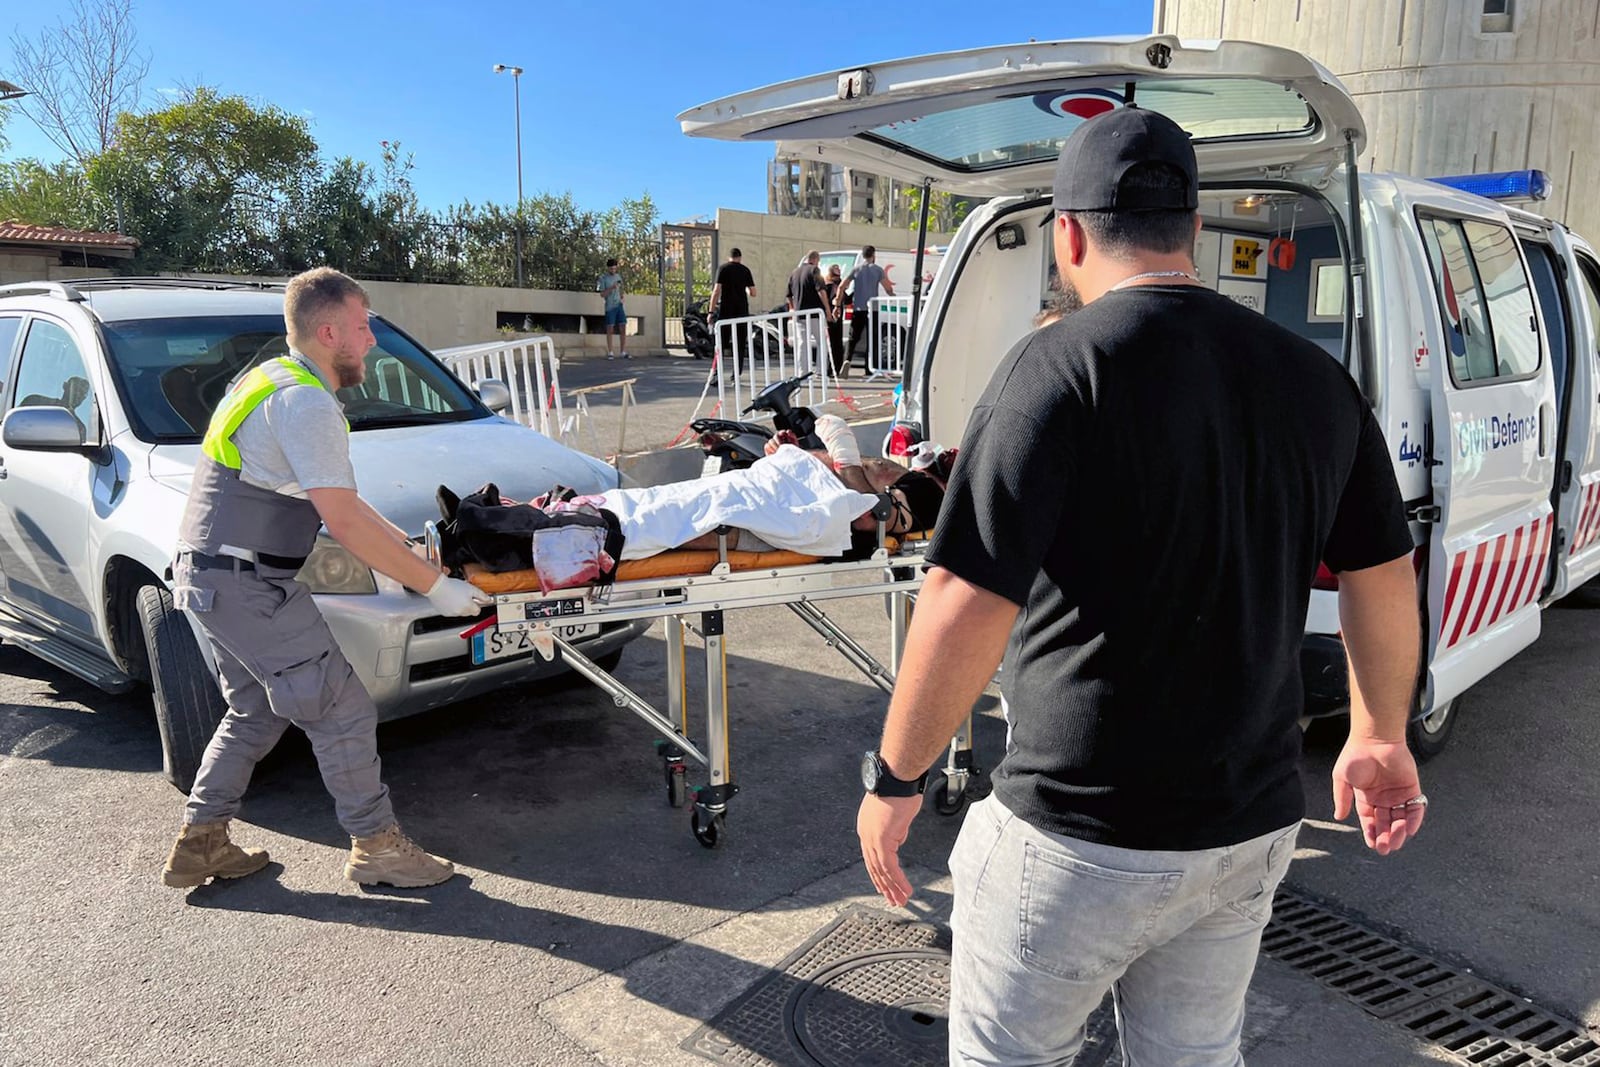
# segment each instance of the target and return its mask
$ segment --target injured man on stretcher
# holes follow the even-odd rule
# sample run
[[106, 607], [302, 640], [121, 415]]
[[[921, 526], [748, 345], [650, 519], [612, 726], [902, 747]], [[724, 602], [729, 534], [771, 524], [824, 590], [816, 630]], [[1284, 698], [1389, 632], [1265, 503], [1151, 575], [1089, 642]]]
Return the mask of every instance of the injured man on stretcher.
[[[541, 536], [554, 546], [557, 536], [544, 525], [564, 518], [589, 522], [597, 548], [599, 578], [611, 571], [610, 563], [647, 558], [675, 549], [715, 549], [724, 529], [728, 548], [749, 551], [782, 550], [824, 559], [865, 558], [877, 548], [879, 518], [873, 513], [881, 498], [888, 502], [884, 531], [892, 537], [932, 529], [943, 499], [946, 470], [936, 463], [927, 470], [910, 470], [891, 461], [861, 455], [853, 432], [841, 418], [826, 415], [818, 417], [816, 431], [827, 451], [811, 452], [774, 440], [766, 456], [749, 467], [685, 482], [619, 489], [588, 496], [541, 497], [524, 505], [501, 499], [491, 485], [460, 501], [441, 487], [443, 562], [455, 572], [468, 564], [492, 572], [523, 569], [560, 570], [587, 577], [590, 568], [576, 562], [558, 567], [539, 565]], [[569, 583], [552, 573], [549, 578], [562, 587]]]

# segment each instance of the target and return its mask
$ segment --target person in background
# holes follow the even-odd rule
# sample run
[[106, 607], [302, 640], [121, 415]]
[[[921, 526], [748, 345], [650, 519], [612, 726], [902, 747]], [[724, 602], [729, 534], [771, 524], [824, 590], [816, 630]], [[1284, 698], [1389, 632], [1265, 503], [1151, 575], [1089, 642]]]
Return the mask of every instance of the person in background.
[[[819, 266], [820, 252], [813, 249], [791, 274], [788, 281], [785, 306], [790, 311], [821, 311], [823, 316], [824, 330], [833, 317], [834, 310], [828, 300], [826, 284]], [[803, 349], [816, 355], [819, 363], [825, 339], [820, 335], [802, 338]], [[815, 322], [803, 319], [796, 329], [807, 334], [814, 332]]]
[[624, 308], [623, 291], [624, 280], [619, 272], [618, 259], [612, 258], [607, 260], [606, 271], [597, 281], [596, 290], [601, 293], [604, 300], [604, 325], [608, 360], [615, 358], [612, 349], [613, 330], [617, 333], [621, 358], [627, 359], [631, 358], [626, 349], [626, 313]]
[[834, 375], [839, 376], [845, 368], [842, 315], [839, 309], [839, 293], [842, 287], [841, 270], [837, 264], [832, 264], [828, 269], [825, 284], [825, 291], [827, 306], [829, 310], [828, 329], [831, 368]]
[[[731, 251], [729, 260], [719, 268], [708, 306], [708, 323], [722, 320], [742, 318], [750, 315], [750, 301], [756, 294], [755, 280], [748, 267], [742, 263], [741, 248], [735, 247]], [[742, 360], [746, 351], [749, 331], [736, 326], [718, 327], [722, 351], [733, 350], [736, 363]]]
[[[894, 287], [883, 268], [876, 263], [876, 250], [874, 245], [865, 245], [861, 253], [861, 260], [845, 278], [836, 302], [836, 311], [842, 315], [845, 290], [849, 289], [852, 308], [851, 329], [844, 369], [837, 375], [842, 378], [848, 377], [850, 364], [854, 361], [856, 351], [863, 338], [869, 336], [877, 321], [871, 301], [880, 294], [880, 288], [884, 295], [894, 295]], [[870, 372], [867, 353], [864, 349], [862, 355], [864, 371]]]

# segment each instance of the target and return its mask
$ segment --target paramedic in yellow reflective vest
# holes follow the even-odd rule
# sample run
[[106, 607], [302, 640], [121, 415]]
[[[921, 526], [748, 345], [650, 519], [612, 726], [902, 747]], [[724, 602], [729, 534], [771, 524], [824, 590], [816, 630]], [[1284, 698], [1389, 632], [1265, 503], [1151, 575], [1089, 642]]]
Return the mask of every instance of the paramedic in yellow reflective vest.
[[227, 710], [205, 752], [162, 878], [168, 886], [190, 887], [214, 877], [237, 878], [265, 867], [267, 853], [231, 844], [227, 831], [256, 765], [292, 723], [307, 733], [340, 822], [353, 840], [344, 876], [358, 883], [421, 886], [443, 882], [455, 873], [451, 863], [422, 851], [402, 834], [395, 820], [376, 749], [377, 708], [342, 653], [307, 588], [295, 579], [322, 526], [360, 562], [425, 595], [442, 616], [475, 616], [488, 599], [467, 582], [450, 578], [413, 550], [406, 536], [359, 497], [350, 458], [347, 423], [334, 390], [363, 382], [366, 354], [374, 345], [366, 293], [354, 279], [321, 267], [292, 278], [285, 291], [284, 309], [290, 353], [251, 369], [234, 382], [209, 422], [182, 522], [173, 570], [175, 606], [190, 612], [210, 641]]

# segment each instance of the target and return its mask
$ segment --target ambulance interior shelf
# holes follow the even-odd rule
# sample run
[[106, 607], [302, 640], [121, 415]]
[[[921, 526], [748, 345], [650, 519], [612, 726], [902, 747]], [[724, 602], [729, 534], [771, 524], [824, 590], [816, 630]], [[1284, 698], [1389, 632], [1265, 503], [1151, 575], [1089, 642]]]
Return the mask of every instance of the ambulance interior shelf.
[[[726, 613], [740, 608], [786, 606], [887, 695], [892, 693], [915, 595], [923, 580], [925, 530], [898, 541], [886, 533], [887, 502], [873, 512], [878, 521], [878, 547], [869, 557], [829, 562], [792, 552], [740, 552], [728, 548], [728, 530], [719, 530], [716, 551], [675, 550], [621, 563], [610, 583], [544, 593], [536, 573], [526, 570], [492, 573], [474, 565], [466, 568], [467, 578], [495, 597], [494, 614], [461, 632], [464, 639], [487, 630], [530, 635], [531, 653], [551, 660], [556, 655], [661, 735], [657, 743], [669, 805], [679, 808], [692, 800], [691, 831], [702, 847], [716, 848], [725, 843], [727, 806], [739, 788], [731, 773], [726, 648]], [[659, 710], [583, 653], [556, 630], [578, 621], [600, 623], [662, 618], [667, 642], [667, 707]], [[890, 666], [886, 666], [817, 605], [822, 602], [872, 595], [885, 597], [890, 631]], [[952, 741], [942, 780], [933, 788], [935, 810], [950, 815], [963, 809], [974, 768], [970, 717]], [[687, 702], [686, 630], [699, 636], [704, 646], [706, 724], [703, 747], [691, 740]], [[687, 763], [705, 768], [707, 783], [691, 792], [687, 784]], [[439, 560], [438, 524], [428, 523], [425, 542], [431, 559]]]

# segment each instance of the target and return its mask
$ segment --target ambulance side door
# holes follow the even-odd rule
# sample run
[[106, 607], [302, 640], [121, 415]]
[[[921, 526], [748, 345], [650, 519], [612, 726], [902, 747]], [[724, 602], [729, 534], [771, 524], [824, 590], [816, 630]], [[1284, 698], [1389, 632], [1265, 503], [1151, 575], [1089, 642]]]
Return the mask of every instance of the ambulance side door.
[[1540, 631], [1539, 597], [1545, 585], [1554, 524], [1550, 499], [1556, 460], [1556, 424], [1552, 373], [1526, 261], [1505, 216], [1470, 199], [1457, 199], [1442, 191], [1436, 203], [1425, 195], [1413, 201], [1432, 292], [1442, 327], [1442, 349], [1432, 358], [1432, 448], [1430, 457], [1434, 506], [1427, 573], [1429, 685], [1424, 698], [1427, 711], [1440, 708], [1537, 638]]
[[1554, 594], [1563, 596], [1600, 572], [1600, 260], [1587, 244], [1569, 234], [1565, 236], [1570, 254], [1567, 261], [1573, 268], [1566, 279], [1572, 322], [1571, 379], [1565, 400], [1569, 417], [1561, 477], [1564, 488], [1561, 505], [1561, 528], [1566, 534], [1563, 565]]

